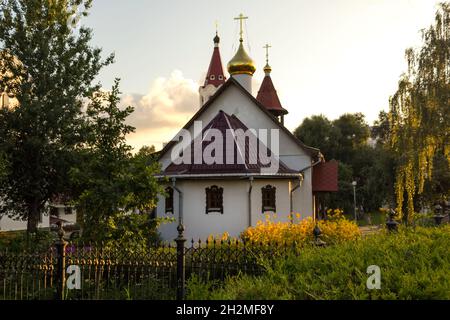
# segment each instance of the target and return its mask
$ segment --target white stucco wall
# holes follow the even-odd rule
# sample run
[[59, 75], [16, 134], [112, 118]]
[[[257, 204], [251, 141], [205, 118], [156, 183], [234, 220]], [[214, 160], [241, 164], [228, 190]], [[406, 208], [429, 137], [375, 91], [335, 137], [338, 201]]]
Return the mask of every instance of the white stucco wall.
[[[185, 235], [186, 239], [204, 240], [210, 235], [220, 235], [227, 231], [231, 236], [236, 237], [249, 226], [248, 205], [249, 180], [177, 180], [176, 185], [183, 193], [183, 221], [185, 228]], [[276, 221], [288, 221], [290, 210], [290, 188], [295, 185], [295, 181], [286, 179], [254, 179], [251, 198], [252, 204], [252, 226], [256, 225], [257, 221], [265, 219], [265, 213], [273, 214], [273, 212], [262, 212], [262, 195], [261, 188], [269, 184], [276, 187]], [[157, 208], [157, 217], [172, 217], [177, 220], [173, 223], [161, 225], [159, 229], [163, 240], [172, 240], [176, 238], [179, 213], [179, 194], [174, 190], [174, 214], [166, 214], [164, 197], [160, 196]], [[223, 195], [224, 213], [205, 213], [206, 199], [205, 188], [212, 186], [216, 185], [223, 188]], [[302, 207], [300, 196], [302, 187], [293, 193], [294, 212], [301, 212], [295, 209], [295, 205]], [[301, 213], [303, 217], [309, 215]]]
[[252, 85], [253, 76], [246, 74], [237, 74], [231, 76], [238, 81], [242, 87], [246, 89], [249, 93], [252, 93], [253, 90]]
[[215, 85], [209, 84], [208, 85], [199, 87], [199, 97], [200, 101], [199, 105], [200, 107], [207, 102], [212, 95], [217, 91], [220, 86], [218, 87], [213, 86]]
[[308, 217], [313, 216], [313, 205], [312, 182], [312, 171], [313, 170], [309, 169], [304, 171], [304, 179], [302, 183], [300, 188], [295, 190], [293, 193], [293, 212], [300, 213], [302, 217]]
[[[18, 231], [27, 229], [27, 221], [17, 220], [12, 219], [6, 216], [0, 217], [0, 231]], [[61, 206], [57, 208], [58, 210], [59, 218], [67, 221], [72, 223], [76, 223], [76, 213], [75, 208], [72, 214], [65, 214], [64, 208], [65, 207]], [[50, 215], [47, 211], [47, 213], [42, 213], [42, 222], [38, 223], [38, 228], [50, 228]]]
[[63, 206], [59, 206], [58, 208], [57, 206], [58, 212], [58, 218], [65, 220], [72, 223], [76, 223], [77, 222], [76, 217], [76, 211], [77, 210], [73, 209], [71, 214], [66, 214], [65, 211], [65, 207]]
[[[27, 221], [18, 220], [14, 220], [8, 217], [4, 216], [0, 218], [0, 231], [15, 231], [26, 230], [27, 228]], [[38, 224], [38, 228], [49, 228], [50, 226], [49, 219], [49, 215], [43, 213], [42, 218], [42, 222]]]

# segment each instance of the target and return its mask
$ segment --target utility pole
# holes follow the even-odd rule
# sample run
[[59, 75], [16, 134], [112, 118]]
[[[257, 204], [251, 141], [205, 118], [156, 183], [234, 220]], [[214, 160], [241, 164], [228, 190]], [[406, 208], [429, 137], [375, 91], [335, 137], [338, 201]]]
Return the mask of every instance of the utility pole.
[[352, 183], [353, 188], [354, 202], [354, 214], [355, 222], [357, 222], [357, 215], [356, 198], [356, 187], [357, 183], [358, 182], [354, 181]]

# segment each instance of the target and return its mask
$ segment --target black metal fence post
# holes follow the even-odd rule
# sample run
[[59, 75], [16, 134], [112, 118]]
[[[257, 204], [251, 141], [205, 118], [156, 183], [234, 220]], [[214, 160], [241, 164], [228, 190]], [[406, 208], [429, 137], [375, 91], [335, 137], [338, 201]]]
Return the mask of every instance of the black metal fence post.
[[388, 220], [386, 223], [387, 228], [389, 232], [393, 232], [397, 231], [398, 227], [398, 222], [394, 220], [395, 212], [393, 209], [390, 209]]
[[178, 236], [175, 240], [177, 245], [177, 300], [183, 300], [185, 297], [185, 243], [186, 239], [185, 239], [183, 234], [184, 230], [184, 226], [180, 223], [177, 228], [178, 232]]
[[326, 246], [326, 242], [320, 239], [322, 232], [319, 227], [317, 222], [313, 230], [314, 241], [314, 245], [321, 247], [322, 247]]
[[65, 254], [67, 242], [63, 239], [64, 233], [61, 223], [60, 222], [58, 234], [59, 238], [55, 243], [57, 257], [56, 274], [57, 281], [56, 294], [56, 300], [64, 300], [65, 278], [66, 278], [65, 271]]
[[443, 213], [444, 211], [442, 206], [438, 204], [438, 205], [435, 206], [435, 215], [433, 216], [435, 224], [438, 226], [441, 225], [443, 220], [445, 216], [439, 212], [441, 212]]

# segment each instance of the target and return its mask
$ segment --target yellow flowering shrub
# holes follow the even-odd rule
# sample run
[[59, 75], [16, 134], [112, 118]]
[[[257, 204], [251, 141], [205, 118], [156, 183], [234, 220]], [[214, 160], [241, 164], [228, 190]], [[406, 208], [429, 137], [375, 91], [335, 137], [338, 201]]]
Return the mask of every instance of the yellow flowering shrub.
[[207, 239], [208, 243], [215, 243], [213, 242], [219, 243], [223, 241], [223, 242], [227, 241], [231, 241], [232, 239], [229, 235], [229, 233], [227, 232], [222, 233], [224, 234], [220, 234], [212, 235], [214, 234], [209, 235]]
[[[290, 244], [295, 243], [300, 244], [308, 243], [314, 239], [313, 230], [316, 224], [311, 217], [302, 220], [300, 214], [295, 214], [290, 216], [288, 222], [275, 221], [276, 216], [271, 217], [266, 215], [266, 221], [258, 221], [257, 225], [246, 229], [241, 235], [241, 239], [247, 241], [268, 244], [273, 242]], [[344, 241], [357, 239], [362, 235], [357, 225], [352, 221], [345, 219], [341, 210], [336, 209], [327, 213], [329, 214], [329, 220], [322, 220], [318, 221], [318, 225], [322, 232], [321, 239], [329, 244]]]

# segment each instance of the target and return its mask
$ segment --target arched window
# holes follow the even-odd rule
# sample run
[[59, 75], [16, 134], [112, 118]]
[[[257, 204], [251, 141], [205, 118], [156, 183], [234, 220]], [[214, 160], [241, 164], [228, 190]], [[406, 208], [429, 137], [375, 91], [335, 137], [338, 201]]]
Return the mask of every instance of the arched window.
[[166, 194], [165, 203], [165, 213], [169, 213], [173, 214], [174, 212], [173, 205], [174, 201], [173, 196], [173, 188], [171, 187], [167, 187], [165, 190]]
[[270, 185], [266, 185], [266, 186], [262, 188], [262, 212], [271, 211], [276, 211], [276, 189], [275, 187]]
[[223, 214], [223, 188], [214, 185], [206, 189], [206, 214], [210, 213], [211, 212], [219, 212]]

